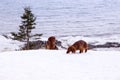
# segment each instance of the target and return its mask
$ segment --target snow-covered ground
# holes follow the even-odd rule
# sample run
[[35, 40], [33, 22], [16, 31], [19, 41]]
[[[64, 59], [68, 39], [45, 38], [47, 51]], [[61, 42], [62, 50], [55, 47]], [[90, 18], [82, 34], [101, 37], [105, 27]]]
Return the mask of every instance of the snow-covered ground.
[[119, 65], [120, 57], [120, 52], [118, 51], [94, 51], [88, 50], [88, 52], [86, 53], [79, 54], [78, 52], [75, 54], [66, 54], [66, 50], [33, 50], [29, 51], [20, 51], [2, 52], [0, 54], [0, 80], [120, 80], [120, 63]]
[[[66, 49], [56, 50], [49, 50], [41, 49], [37, 50], [21, 51], [16, 51], [14, 50], [19, 49], [22, 44], [22, 43], [8, 39], [7, 39], [2, 36], [0, 36], [0, 46], [1, 44], [0, 51], [0, 80], [120, 80], [120, 63], [119, 65], [120, 57], [120, 51], [118, 50], [113, 49], [109, 51], [104, 50], [106, 49], [96, 51], [92, 50], [88, 50], [88, 52], [86, 53], [79, 54], [77, 51], [76, 54], [66, 54]], [[80, 38], [76, 37], [73, 39], [74, 38], [67, 37], [67, 38], [60, 39], [63, 40], [64, 44], [71, 44], [76, 40]], [[83, 38], [87, 41], [92, 41], [90, 40]], [[41, 38], [44, 40], [46, 40], [46, 38]]]

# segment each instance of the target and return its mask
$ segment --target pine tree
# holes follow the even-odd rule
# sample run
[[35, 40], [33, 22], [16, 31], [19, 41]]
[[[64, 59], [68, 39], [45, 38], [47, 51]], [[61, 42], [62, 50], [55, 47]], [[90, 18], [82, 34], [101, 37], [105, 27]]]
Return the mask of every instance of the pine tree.
[[24, 12], [22, 16], [21, 15], [22, 23], [19, 27], [19, 32], [17, 33], [11, 32], [13, 33], [11, 33], [14, 38], [12, 39], [22, 41], [28, 42], [26, 43], [27, 45], [27, 49], [30, 49], [29, 42], [30, 42], [30, 38], [36, 36], [41, 36], [42, 34], [37, 35], [39, 34], [35, 35], [37, 34], [33, 35], [32, 36], [31, 32], [34, 28], [35, 29], [36, 22], [35, 24], [35, 22], [36, 18], [32, 12], [30, 8], [31, 7], [25, 7], [24, 10]]

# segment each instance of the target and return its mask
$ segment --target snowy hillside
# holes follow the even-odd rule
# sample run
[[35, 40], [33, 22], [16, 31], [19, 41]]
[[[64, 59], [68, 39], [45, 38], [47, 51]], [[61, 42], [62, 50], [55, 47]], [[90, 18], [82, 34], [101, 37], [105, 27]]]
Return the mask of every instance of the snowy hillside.
[[0, 55], [0, 80], [120, 80], [120, 63], [119, 65], [120, 57], [120, 52], [118, 51], [93, 51], [89, 50], [87, 53], [79, 54], [78, 53], [74, 54], [66, 54], [66, 50], [32, 50], [30, 51], [21, 51], [1, 52]]

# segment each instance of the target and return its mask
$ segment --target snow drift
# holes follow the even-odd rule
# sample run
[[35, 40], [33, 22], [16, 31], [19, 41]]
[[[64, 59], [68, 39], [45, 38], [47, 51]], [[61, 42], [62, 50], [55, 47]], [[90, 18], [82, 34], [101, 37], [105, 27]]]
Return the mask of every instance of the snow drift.
[[86, 53], [79, 54], [78, 52], [75, 54], [66, 54], [66, 50], [32, 50], [30, 51], [18, 51], [4, 52], [0, 53], [0, 80], [120, 80], [120, 63], [119, 65], [120, 57], [120, 52], [118, 51], [92, 51], [90, 50]]

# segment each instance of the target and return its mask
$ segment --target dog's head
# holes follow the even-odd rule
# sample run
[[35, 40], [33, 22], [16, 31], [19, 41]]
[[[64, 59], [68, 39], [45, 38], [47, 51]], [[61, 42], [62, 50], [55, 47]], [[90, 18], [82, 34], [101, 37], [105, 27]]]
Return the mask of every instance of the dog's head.
[[69, 46], [66, 53], [71, 53], [69, 52], [75, 53], [76, 52], [76, 48], [74, 46], [70, 46], [70, 48]]

